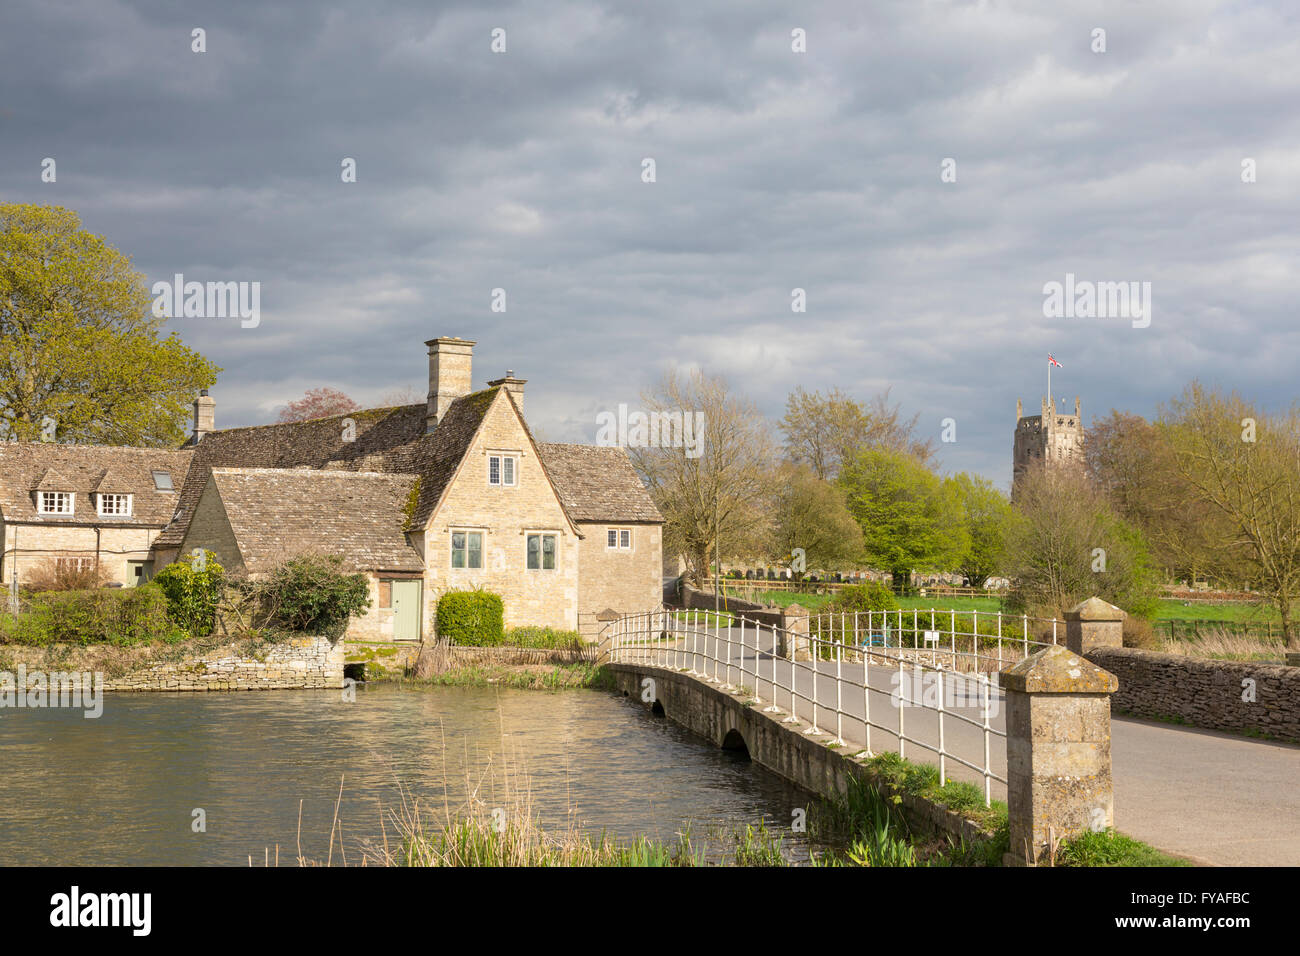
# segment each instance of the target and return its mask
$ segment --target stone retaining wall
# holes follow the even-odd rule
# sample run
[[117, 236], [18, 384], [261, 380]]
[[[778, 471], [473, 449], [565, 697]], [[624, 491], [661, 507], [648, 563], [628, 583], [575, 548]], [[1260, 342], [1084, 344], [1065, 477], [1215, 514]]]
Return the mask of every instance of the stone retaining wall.
[[1300, 668], [1275, 664], [1208, 660], [1129, 648], [1097, 647], [1086, 652], [1087, 658], [1119, 678], [1119, 690], [1111, 698], [1115, 711], [1153, 719], [1175, 718], [1193, 726], [1238, 733], [1259, 733], [1300, 744]]
[[[343, 684], [343, 642], [332, 644], [326, 637], [302, 637], [252, 650], [235, 645], [194, 652], [179, 659], [154, 662], [141, 661], [140, 666], [121, 676], [105, 678], [103, 688], [110, 691], [141, 692], [273, 690], [341, 688]], [[95, 648], [71, 648], [56, 657], [58, 664], [52, 664], [49, 649], [8, 647], [6, 657], [32, 671], [95, 671]]]

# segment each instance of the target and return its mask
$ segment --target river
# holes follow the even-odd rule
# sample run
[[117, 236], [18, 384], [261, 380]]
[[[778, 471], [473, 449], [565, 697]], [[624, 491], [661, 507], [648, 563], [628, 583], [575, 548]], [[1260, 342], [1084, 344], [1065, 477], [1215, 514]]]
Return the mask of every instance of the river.
[[330, 836], [342, 784], [332, 862], [354, 864], [395, 831], [388, 813], [398, 809], [404, 793], [438, 818], [463, 806], [472, 792], [488, 808], [511, 809], [526, 788], [533, 813], [549, 831], [576, 825], [628, 839], [643, 835], [673, 843], [685, 824], [697, 835], [766, 820], [780, 832], [791, 859], [807, 859], [803, 834], [789, 832], [794, 809], [807, 807], [810, 797], [773, 774], [690, 734], [629, 700], [604, 692], [581, 690], [553, 692], [489, 688], [371, 685], [359, 687], [355, 704], [338, 692], [107, 694], [102, 717], [85, 720], [80, 710], [2, 710], [0, 719], [0, 865], [249, 865], [262, 865], [267, 855], [293, 866], [298, 852], [320, 863], [330, 858]]

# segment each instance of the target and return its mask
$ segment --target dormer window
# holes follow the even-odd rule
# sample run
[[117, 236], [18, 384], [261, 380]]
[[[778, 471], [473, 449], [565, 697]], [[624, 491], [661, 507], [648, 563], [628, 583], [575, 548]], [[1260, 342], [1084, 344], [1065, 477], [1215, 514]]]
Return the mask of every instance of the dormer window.
[[513, 456], [494, 454], [488, 456], [488, 484], [495, 486], [512, 487], [516, 485], [517, 463], [517, 458]]
[[72, 515], [74, 510], [74, 492], [40, 491], [38, 495], [38, 513], [42, 514], [63, 515]]
[[130, 516], [132, 512], [132, 495], [115, 493], [101, 493], [97, 495], [98, 501], [98, 515], [103, 516]]

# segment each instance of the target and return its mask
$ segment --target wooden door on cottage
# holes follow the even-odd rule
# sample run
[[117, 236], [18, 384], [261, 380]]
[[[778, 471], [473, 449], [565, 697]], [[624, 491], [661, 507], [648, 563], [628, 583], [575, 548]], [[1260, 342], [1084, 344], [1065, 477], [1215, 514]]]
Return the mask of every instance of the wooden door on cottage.
[[422, 582], [418, 580], [399, 580], [392, 580], [391, 598], [393, 613], [394, 630], [393, 635], [395, 640], [419, 640], [421, 636], [421, 626]]

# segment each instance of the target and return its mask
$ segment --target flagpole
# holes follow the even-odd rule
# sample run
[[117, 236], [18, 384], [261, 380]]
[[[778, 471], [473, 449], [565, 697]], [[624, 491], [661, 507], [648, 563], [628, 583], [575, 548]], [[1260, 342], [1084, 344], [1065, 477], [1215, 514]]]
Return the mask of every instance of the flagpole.
[[1047, 396], [1049, 407], [1050, 408], [1052, 400], [1050, 384], [1052, 363], [1049, 357], [1049, 362], [1047, 368]]

